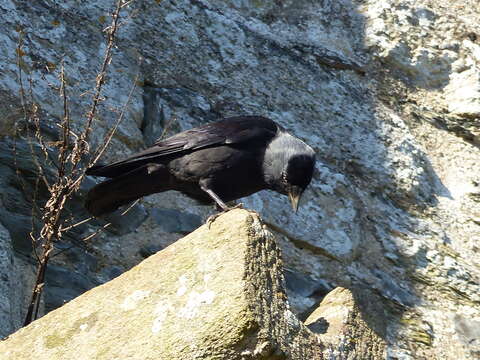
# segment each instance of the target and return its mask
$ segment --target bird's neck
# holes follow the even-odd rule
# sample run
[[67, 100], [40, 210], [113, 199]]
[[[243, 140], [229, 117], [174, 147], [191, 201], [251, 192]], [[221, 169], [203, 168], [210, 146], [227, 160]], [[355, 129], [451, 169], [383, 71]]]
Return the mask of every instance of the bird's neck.
[[313, 149], [299, 139], [282, 130], [281, 130], [277, 136], [270, 142], [265, 151], [263, 166], [264, 181], [270, 189], [279, 191], [279, 185], [281, 188], [282, 177], [288, 173], [289, 160], [303, 156], [308, 157], [312, 157], [314, 153]]
[[286, 170], [288, 163], [288, 143], [295, 139], [289, 134], [282, 131], [279, 135], [274, 138], [266, 148], [264, 157], [263, 166], [264, 181], [270, 189], [279, 191], [278, 186], [281, 181], [282, 175]]

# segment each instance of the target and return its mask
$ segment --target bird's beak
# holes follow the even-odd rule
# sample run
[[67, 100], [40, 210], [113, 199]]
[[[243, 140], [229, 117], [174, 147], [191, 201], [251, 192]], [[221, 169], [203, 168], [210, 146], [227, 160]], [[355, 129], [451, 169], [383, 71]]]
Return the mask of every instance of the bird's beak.
[[299, 192], [292, 191], [288, 193], [289, 198], [291, 202], [292, 207], [295, 213], [297, 213], [299, 202], [301, 195], [301, 193]]

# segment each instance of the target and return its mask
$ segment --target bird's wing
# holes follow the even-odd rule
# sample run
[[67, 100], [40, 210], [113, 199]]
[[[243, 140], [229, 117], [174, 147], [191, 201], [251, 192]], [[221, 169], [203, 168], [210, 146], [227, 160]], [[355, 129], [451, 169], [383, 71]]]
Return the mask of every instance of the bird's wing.
[[208, 147], [230, 144], [237, 144], [263, 138], [267, 141], [275, 136], [278, 126], [271, 120], [267, 118], [256, 116], [245, 116], [230, 118], [218, 122], [207, 124], [203, 126], [182, 132], [166, 139], [160, 139], [155, 142], [153, 146], [125, 160], [125, 161], [142, 158], [159, 157], [176, 153], [190, 151]]
[[105, 176], [109, 177], [116, 176], [124, 170], [130, 171], [131, 168], [149, 161], [161, 162], [162, 157], [188, 152], [208, 147], [212, 147], [231, 144], [238, 144], [245, 143], [256, 140], [267, 142], [275, 136], [279, 127], [277, 124], [270, 119], [258, 116], [243, 116], [228, 118], [224, 120], [204, 125], [200, 127], [185, 131], [166, 139], [160, 139], [155, 142], [153, 146], [126, 159], [106, 166], [94, 166], [86, 172], [90, 175]]

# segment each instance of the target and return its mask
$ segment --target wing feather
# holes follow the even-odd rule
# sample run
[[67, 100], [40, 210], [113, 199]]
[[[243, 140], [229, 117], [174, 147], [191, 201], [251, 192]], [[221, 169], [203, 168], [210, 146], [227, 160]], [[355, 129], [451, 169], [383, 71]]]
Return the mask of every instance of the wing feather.
[[257, 116], [243, 116], [228, 118], [221, 121], [208, 124], [182, 132], [166, 139], [160, 139], [155, 142], [153, 146], [126, 159], [106, 166], [95, 166], [87, 170], [87, 174], [101, 176], [114, 177], [149, 162], [153, 162], [160, 163], [175, 155], [179, 156], [185, 153], [208, 147], [246, 143], [251, 141], [260, 140], [268, 141], [275, 136], [279, 128], [277, 124], [268, 118]]

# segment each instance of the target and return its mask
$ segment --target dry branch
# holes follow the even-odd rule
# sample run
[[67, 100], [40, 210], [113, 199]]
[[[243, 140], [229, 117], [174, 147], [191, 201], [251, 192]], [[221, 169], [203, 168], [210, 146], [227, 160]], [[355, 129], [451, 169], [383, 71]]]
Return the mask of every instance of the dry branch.
[[[23, 37], [21, 33], [17, 50], [18, 77], [20, 84], [20, 95], [26, 124], [34, 129], [33, 135], [27, 136], [30, 148], [38, 173], [37, 183], [34, 197], [36, 202], [36, 193], [38, 189], [38, 184], [41, 180], [48, 189], [49, 196], [44, 205], [41, 209], [33, 210], [32, 215], [40, 218], [43, 225], [37, 234], [32, 227], [31, 237], [33, 244], [34, 253], [38, 263], [36, 279], [24, 324], [28, 326], [38, 315], [40, 299], [44, 286], [45, 276], [48, 263], [53, 254], [54, 242], [61, 240], [65, 232], [90, 220], [89, 218], [72, 225], [67, 225], [64, 220], [65, 206], [68, 200], [78, 191], [85, 176], [85, 168], [80, 166], [84, 160], [90, 158], [89, 165], [96, 161], [106, 149], [123, 117], [135, 87], [133, 86], [126, 104], [125, 103], [115, 125], [107, 134], [99, 149], [95, 152], [95, 156], [91, 156], [89, 142], [100, 103], [103, 101], [102, 92], [106, 79], [108, 67], [111, 63], [116, 34], [119, 27], [120, 12], [126, 3], [122, 0], [118, 0], [112, 15], [111, 25], [104, 30], [107, 36], [107, 45], [101, 67], [96, 79], [90, 106], [86, 115], [86, 119], [82, 132], [77, 136], [71, 129], [72, 120], [70, 115], [67, 83], [65, 76], [65, 66], [62, 60], [59, 76], [60, 87], [58, 89], [63, 104], [63, 115], [61, 120], [57, 125], [60, 129], [60, 137], [58, 141], [51, 143], [45, 141], [40, 124], [40, 116], [37, 105], [33, 102], [33, 86], [31, 80], [29, 95], [32, 104], [29, 110], [27, 106], [26, 93], [23, 84], [22, 69], [20, 65], [23, 41]], [[51, 180], [46, 173], [47, 166], [56, 168], [56, 172]], [[88, 240], [110, 225], [106, 224], [102, 228], [87, 236]], [[55, 162], [52, 157], [51, 146], [59, 151]], [[34, 146], [39, 146], [43, 155], [39, 158]]]

